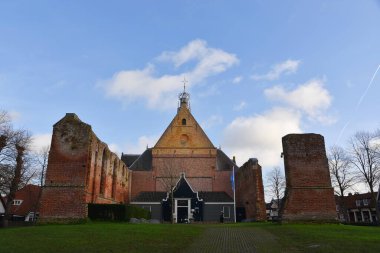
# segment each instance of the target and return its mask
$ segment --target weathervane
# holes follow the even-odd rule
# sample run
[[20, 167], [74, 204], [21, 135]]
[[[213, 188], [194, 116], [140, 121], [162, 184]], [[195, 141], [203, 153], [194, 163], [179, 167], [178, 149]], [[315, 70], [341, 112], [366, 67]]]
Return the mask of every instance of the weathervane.
[[183, 82], [182, 80], [183, 84], [184, 89], [183, 92], [179, 94], [179, 98], [180, 102], [179, 108], [182, 105], [184, 105], [188, 107], [190, 109], [189, 103], [190, 95], [190, 94], [186, 92], [186, 83], [188, 82], [184, 76]]
[[188, 82], [184, 76], [183, 82], [182, 80], [184, 87], [184, 93], [185, 91], [187, 81]]

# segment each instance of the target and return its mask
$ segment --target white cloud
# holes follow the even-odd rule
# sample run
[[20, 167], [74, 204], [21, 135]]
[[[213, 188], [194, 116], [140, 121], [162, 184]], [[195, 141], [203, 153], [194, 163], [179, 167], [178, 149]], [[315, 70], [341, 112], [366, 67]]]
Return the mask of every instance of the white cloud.
[[207, 129], [213, 127], [213, 126], [221, 124], [223, 121], [223, 120], [222, 116], [218, 115], [213, 115], [206, 120], [201, 123], [201, 125], [203, 129]]
[[300, 60], [290, 60], [290, 59], [275, 65], [273, 66], [272, 66], [271, 70], [266, 74], [261, 75], [257, 74], [252, 75], [251, 78], [254, 80], [267, 80], [271, 81], [279, 79], [281, 75], [286, 74], [284, 75], [292, 74], [296, 72], [300, 64]]
[[322, 80], [317, 79], [313, 79], [303, 84], [298, 86], [296, 89], [288, 91], [283, 87], [279, 86], [275, 86], [264, 91], [265, 96], [273, 101], [277, 101], [285, 104], [293, 108], [300, 110], [307, 115], [309, 119], [318, 121], [326, 124], [333, 123], [334, 119], [326, 114], [326, 110], [331, 106], [332, 98], [328, 90], [324, 88], [324, 84]]
[[192, 61], [196, 62], [195, 66], [190, 70], [174, 75], [169, 75], [155, 76], [156, 72], [157, 66], [153, 64], [148, 64], [144, 69], [130, 70], [126, 70], [115, 73], [112, 79], [102, 82], [108, 96], [114, 97], [126, 102], [130, 102], [139, 99], [146, 100], [148, 108], [165, 109], [174, 107], [177, 102], [175, 98], [182, 88], [181, 83], [185, 76], [188, 81], [188, 87], [201, 82], [208, 77], [225, 71], [232, 66], [238, 63], [238, 58], [233, 54], [228, 53], [220, 49], [208, 47], [207, 42], [202, 40], [193, 40], [176, 52], [163, 52], [158, 58], [158, 62], [167, 61], [173, 63], [176, 68]]
[[148, 147], [153, 147], [157, 142], [159, 137], [157, 136], [142, 136], [138, 139], [137, 143], [132, 143], [134, 144], [128, 143], [124, 152], [124, 153], [135, 154], [140, 154]]
[[242, 81], [243, 77], [242, 76], [238, 76], [236, 77], [231, 81], [235, 84], [240, 83]]
[[234, 106], [233, 110], [238, 111], [239, 111], [246, 107], [247, 105], [248, 104], [244, 101], [241, 101], [240, 103]]
[[223, 138], [223, 145], [228, 151], [229, 154], [237, 156], [236, 157], [238, 164], [242, 164], [252, 157], [258, 158], [259, 162], [263, 167], [269, 169], [275, 166], [279, 166], [282, 162], [280, 155], [282, 151], [282, 145], [281, 141], [283, 136], [292, 133], [301, 133], [301, 117], [300, 113], [294, 110], [285, 108], [274, 108], [262, 114], [249, 117], [238, 117], [229, 124], [224, 131]]
[[37, 134], [32, 136], [32, 142], [30, 147], [33, 152], [40, 152], [42, 148], [46, 147], [51, 145], [51, 140], [52, 134], [50, 133], [46, 133], [44, 134]]
[[21, 117], [21, 113], [16, 111], [10, 111], [9, 110], [8, 115], [11, 121], [18, 121]]

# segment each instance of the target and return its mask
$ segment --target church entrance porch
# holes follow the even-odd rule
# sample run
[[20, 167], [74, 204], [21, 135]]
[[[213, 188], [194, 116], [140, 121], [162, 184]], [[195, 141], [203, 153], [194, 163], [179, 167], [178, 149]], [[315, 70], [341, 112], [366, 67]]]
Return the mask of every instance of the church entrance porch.
[[175, 213], [174, 217], [176, 217], [176, 222], [179, 223], [188, 223], [190, 218], [191, 219], [192, 219], [192, 215], [190, 211], [191, 211], [189, 207], [190, 207], [190, 199], [175, 199], [175, 209], [176, 213]]

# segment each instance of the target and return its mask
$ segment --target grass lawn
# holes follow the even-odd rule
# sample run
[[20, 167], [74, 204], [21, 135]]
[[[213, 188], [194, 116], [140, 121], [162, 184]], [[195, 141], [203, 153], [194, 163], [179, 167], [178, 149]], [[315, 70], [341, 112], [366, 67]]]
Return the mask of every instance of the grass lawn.
[[257, 236], [254, 239], [258, 252], [342, 252], [346, 253], [371, 252], [380, 252], [380, 227], [372, 227], [354, 226], [335, 224], [284, 224], [282, 225], [266, 223], [258, 223], [256, 224], [239, 224], [240, 227], [249, 229], [254, 228]]
[[206, 229], [212, 227], [227, 227], [231, 229], [248, 230], [255, 235], [252, 239], [255, 243], [258, 252], [342, 252], [346, 253], [353, 252], [380, 252], [380, 227], [365, 227], [330, 224], [288, 224], [280, 225], [268, 223], [198, 225], [192, 224], [139, 224], [96, 222], [78, 225], [47, 225], [31, 227], [0, 229], [0, 252], [132, 252], [179, 252], [187, 248]]
[[202, 227], [165, 224], [139, 224], [117, 223], [96, 222], [92, 223], [73, 225], [45, 225], [41, 226], [0, 229], [0, 253], [23, 252], [47, 252], [51, 253], [66, 252], [164, 252], [179, 252], [183, 247], [183, 245], [189, 245], [195, 237], [199, 235], [202, 231]]

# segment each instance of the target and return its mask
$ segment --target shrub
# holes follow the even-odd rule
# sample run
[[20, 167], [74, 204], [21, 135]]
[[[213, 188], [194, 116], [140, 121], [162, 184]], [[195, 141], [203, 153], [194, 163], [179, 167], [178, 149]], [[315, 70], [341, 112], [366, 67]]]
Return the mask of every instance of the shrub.
[[150, 219], [151, 215], [149, 211], [142, 208], [130, 205], [116, 204], [91, 204], [91, 202], [88, 206], [88, 217], [92, 220], [101, 220], [124, 221], [128, 221], [132, 218], [139, 218]]

